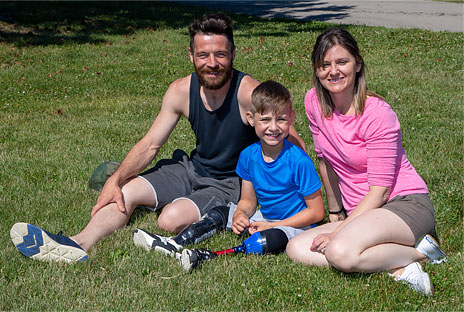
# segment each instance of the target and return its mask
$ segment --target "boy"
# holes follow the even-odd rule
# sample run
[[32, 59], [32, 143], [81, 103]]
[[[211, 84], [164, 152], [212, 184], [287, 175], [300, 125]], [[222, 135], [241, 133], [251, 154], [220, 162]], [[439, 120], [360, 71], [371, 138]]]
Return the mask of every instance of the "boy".
[[[288, 241], [296, 235], [313, 226], [324, 218], [324, 210], [320, 188], [321, 183], [311, 159], [305, 152], [285, 139], [295, 118], [295, 112], [292, 108], [292, 99], [288, 90], [278, 82], [266, 81], [255, 88], [252, 94], [252, 109], [246, 113], [248, 123], [253, 126], [260, 141], [244, 149], [240, 155], [236, 170], [237, 174], [242, 178], [241, 198], [237, 206], [233, 205], [215, 207], [199, 221], [189, 226], [174, 238], [165, 238], [137, 228], [134, 233], [134, 241], [136, 245], [177, 257], [185, 268], [194, 268], [203, 260], [211, 258], [211, 252], [185, 249], [181, 256], [178, 252], [186, 245], [199, 242], [218, 231], [227, 228], [239, 235], [248, 229], [250, 236], [258, 232], [267, 239], [267, 245], [272, 247], [266, 252], [277, 253], [284, 251]], [[260, 211], [256, 210], [259, 203]]]

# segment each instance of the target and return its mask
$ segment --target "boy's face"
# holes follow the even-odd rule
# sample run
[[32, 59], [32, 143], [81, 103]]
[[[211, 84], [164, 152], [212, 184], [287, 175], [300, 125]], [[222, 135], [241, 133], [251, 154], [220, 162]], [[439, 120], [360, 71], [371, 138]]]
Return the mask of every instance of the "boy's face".
[[275, 113], [271, 111], [264, 112], [264, 114], [247, 112], [247, 119], [250, 125], [254, 127], [257, 135], [260, 138], [262, 146], [264, 144], [270, 146], [277, 146], [288, 136], [290, 127], [294, 120], [295, 115], [295, 111], [288, 108], [282, 110]]

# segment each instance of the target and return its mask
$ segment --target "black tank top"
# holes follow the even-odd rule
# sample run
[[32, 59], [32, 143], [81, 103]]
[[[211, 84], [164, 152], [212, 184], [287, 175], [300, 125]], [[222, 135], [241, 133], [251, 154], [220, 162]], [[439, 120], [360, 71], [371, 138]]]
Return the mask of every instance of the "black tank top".
[[217, 109], [213, 111], [208, 111], [205, 107], [200, 95], [200, 84], [196, 74], [192, 73], [191, 78], [189, 104], [189, 121], [196, 137], [196, 148], [191, 153], [190, 157], [197, 171], [201, 176], [219, 178], [224, 178], [236, 176], [235, 169], [241, 151], [246, 147], [258, 140], [253, 127], [244, 124], [240, 115], [237, 95], [240, 83], [245, 74], [234, 69], [232, 79], [229, 90], [222, 105]]

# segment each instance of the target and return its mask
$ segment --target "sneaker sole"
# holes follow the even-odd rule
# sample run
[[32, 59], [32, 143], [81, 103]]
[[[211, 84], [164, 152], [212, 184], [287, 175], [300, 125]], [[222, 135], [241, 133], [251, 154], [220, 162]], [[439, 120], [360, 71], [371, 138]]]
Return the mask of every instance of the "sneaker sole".
[[136, 229], [135, 231], [134, 229], [133, 239], [134, 243], [136, 246], [141, 247], [148, 251], [154, 251], [158, 253], [165, 254], [163, 255], [174, 257], [176, 252], [172, 251], [168, 251], [165, 249], [157, 246], [153, 247], [153, 242], [155, 241], [159, 241], [161, 240], [155, 238], [152, 236], [147, 232], [141, 229]]
[[135, 229], [137, 230], [134, 230], [133, 239], [134, 243], [136, 246], [141, 247], [148, 251], [152, 250], [152, 243], [155, 239], [152, 237], [147, 233], [143, 230], [139, 229]]
[[191, 259], [192, 253], [190, 250], [186, 249], [184, 249], [179, 260], [180, 263], [184, 270], [189, 271], [190, 271], [193, 269], [193, 265]]
[[88, 255], [84, 250], [74, 247], [60, 244], [49, 237], [45, 231], [38, 227], [27, 223], [17, 223], [10, 229], [10, 236], [13, 243], [20, 253], [29, 258], [37, 260], [50, 262], [50, 261], [71, 263], [84, 261], [88, 260]]
[[424, 290], [426, 291], [424, 292], [426, 296], [430, 296], [434, 294], [434, 291], [433, 284], [431, 283], [429, 275], [426, 272], [423, 276], [426, 281], [426, 285], [431, 287], [426, 287], [428, 288]]

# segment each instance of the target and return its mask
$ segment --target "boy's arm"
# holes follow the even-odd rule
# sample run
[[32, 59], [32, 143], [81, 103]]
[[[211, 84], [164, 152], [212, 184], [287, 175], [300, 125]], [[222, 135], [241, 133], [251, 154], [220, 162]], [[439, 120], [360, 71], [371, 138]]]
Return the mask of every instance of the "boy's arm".
[[301, 228], [316, 223], [320, 221], [324, 218], [324, 208], [321, 191], [320, 189], [310, 195], [305, 197], [305, 200], [307, 208], [290, 217], [286, 219], [274, 222], [260, 221], [251, 223], [249, 230], [251, 234], [258, 231], [262, 231], [266, 229], [278, 226], [289, 226], [297, 228]]
[[232, 229], [234, 233], [239, 234], [241, 233], [250, 225], [249, 218], [255, 213], [257, 205], [257, 198], [252, 184], [250, 181], [242, 180], [241, 197], [236, 210], [233, 216], [232, 223]]

